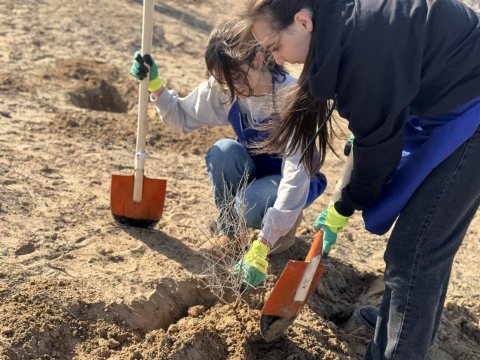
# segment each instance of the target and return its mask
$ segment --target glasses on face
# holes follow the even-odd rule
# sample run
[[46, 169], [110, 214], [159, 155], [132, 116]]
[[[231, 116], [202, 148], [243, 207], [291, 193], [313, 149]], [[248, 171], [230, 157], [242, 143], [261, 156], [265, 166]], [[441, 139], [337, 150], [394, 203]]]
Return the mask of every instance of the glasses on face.
[[[248, 82], [248, 76], [251, 66], [251, 62], [247, 67], [246, 71], [244, 72], [233, 74], [232, 79], [232, 83], [234, 91], [238, 94], [242, 94], [245, 89], [248, 89], [248, 95], [243, 96], [251, 96], [252, 91]], [[216, 78], [217, 82], [223, 92], [228, 94], [230, 91], [228, 84], [225, 80]]]

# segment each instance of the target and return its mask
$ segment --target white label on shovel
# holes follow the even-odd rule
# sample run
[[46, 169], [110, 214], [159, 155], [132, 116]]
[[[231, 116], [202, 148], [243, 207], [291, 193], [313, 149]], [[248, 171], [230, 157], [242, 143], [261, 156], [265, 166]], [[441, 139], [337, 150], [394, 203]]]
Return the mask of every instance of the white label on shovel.
[[306, 268], [299, 285], [295, 294], [294, 301], [299, 302], [304, 302], [306, 298], [308, 291], [309, 290], [315, 274], [321, 259], [321, 256], [317, 256], [310, 260], [310, 261]]

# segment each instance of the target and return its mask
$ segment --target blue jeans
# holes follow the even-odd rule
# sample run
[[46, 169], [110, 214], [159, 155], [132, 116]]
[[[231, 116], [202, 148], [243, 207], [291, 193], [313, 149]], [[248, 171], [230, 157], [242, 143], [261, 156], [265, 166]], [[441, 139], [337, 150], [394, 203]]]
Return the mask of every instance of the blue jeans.
[[480, 129], [476, 133], [435, 169], [430, 174], [417, 190], [401, 213], [389, 239], [384, 257], [386, 267], [384, 276], [385, 284], [385, 292], [380, 309], [374, 336], [367, 349], [364, 359], [394, 359], [405, 360], [426, 359], [429, 348], [435, 339], [442, 313], [454, 257], [461, 244], [471, 221], [480, 206]]
[[[205, 158], [209, 179], [212, 185], [215, 199], [215, 203], [220, 212], [233, 212], [238, 214], [240, 210], [240, 200], [244, 201], [242, 206], [245, 211], [246, 226], [253, 228], [260, 229], [262, 225], [262, 219], [267, 209], [273, 205], [277, 197], [277, 192], [281, 178], [281, 174], [275, 174], [256, 179], [256, 168], [255, 164], [243, 145], [236, 141], [229, 139], [221, 139], [214, 144], [208, 151]], [[220, 223], [220, 230], [226, 234], [232, 233], [234, 230]], [[224, 219], [224, 214], [220, 213], [219, 219]], [[242, 185], [242, 178], [247, 184]], [[235, 207], [235, 212], [228, 207]], [[234, 199], [230, 199], [233, 195]]]

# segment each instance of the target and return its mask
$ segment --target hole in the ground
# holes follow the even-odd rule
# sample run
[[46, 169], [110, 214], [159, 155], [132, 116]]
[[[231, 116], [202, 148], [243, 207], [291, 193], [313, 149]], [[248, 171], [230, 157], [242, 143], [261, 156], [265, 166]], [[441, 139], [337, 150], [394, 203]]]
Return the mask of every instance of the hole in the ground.
[[95, 81], [89, 81], [86, 85], [76, 89], [75, 91], [68, 93], [72, 104], [78, 107], [92, 110], [103, 111], [118, 113], [122, 113], [127, 112], [128, 108], [127, 102], [123, 101], [120, 94], [116, 88], [103, 79], [100, 79]]
[[[356, 307], [366, 299], [361, 300], [363, 295], [368, 292], [373, 280], [377, 278], [375, 274], [359, 272], [350, 265], [346, 265], [333, 260], [327, 272], [323, 276], [317, 288], [317, 297], [313, 299], [313, 307], [316, 313], [328, 320], [340, 325], [347, 321], [353, 313]], [[372, 305], [377, 305], [373, 302]]]
[[90, 314], [94, 317], [99, 315], [108, 317], [113, 316], [125, 321], [130, 328], [146, 332], [157, 329], [167, 329], [171, 324], [175, 323], [180, 319], [186, 316], [189, 308], [196, 305], [204, 305], [210, 307], [215, 302], [215, 298], [209, 290], [202, 287], [197, 283], [193, 281], [184, 281], [166, 280], [161, 283], [156, 285], [155, 289], [144, 299], [140, 298], [127, 303], [115, 303], [110, 305], [104, 309], [103, 313], [97, 309], [97, 314]]

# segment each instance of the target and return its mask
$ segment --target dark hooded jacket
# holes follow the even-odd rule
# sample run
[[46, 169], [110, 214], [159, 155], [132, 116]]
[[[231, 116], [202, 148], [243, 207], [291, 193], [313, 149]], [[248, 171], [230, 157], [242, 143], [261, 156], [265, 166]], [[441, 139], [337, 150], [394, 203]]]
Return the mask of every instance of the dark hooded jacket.
[[323, 0], [314, 2], [313, 16], [315, 53], [310, 75], [310, 88], [313, 96], [323, 99], [337, 99], [337, 108], [340, 115], [349, 121], [349, 128], [355, 136], [354, 149], [354, 166], [350, 183], [342, 192], [342, 198], [334, 206], [342, 215], [350, 215], [356, 209], [362, 209], [376, 200], [380, 194], [382, 187], [396, 168], [401, 158], [403, 141], [403, 131], [407, 115], [435, 115], [444, 113], [480, 95], [480, 16], [461, 2], [451, 0]]

